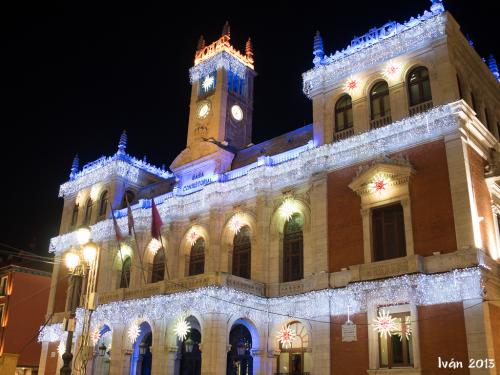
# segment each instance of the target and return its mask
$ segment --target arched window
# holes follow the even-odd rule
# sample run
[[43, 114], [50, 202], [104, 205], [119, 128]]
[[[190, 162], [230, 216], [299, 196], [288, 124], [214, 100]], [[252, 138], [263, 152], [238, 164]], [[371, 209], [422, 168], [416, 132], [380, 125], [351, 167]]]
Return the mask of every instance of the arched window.
[[87, 201], [85, 210], [84, 223], [87, 225], [89, 225], [91, 220], [92, 213], [92, 209], [93, 203], [91, 198], [90, 197]]
[[352, 104], [352, 100], [350, 96], [346, 94], [341, 97], [337, 102], [335, 106], [335, 130], [338, 132], [352, 127], [353, 125]]
[[165, 268], [165, 262], [164, 253], [163, 249], [159, 249], [155, 255], [153, 260], [152, 269], [152, 277], [151, 282], [154, 283], [159, 281], [164, 280]]
[[233, 246], [232, 274], [240, 277], [250, 279], [251, 275], [251, 251], [250, 228], [247, 226], [243, 226], [240, 230], [234, 237]]
[[78, 218], [79, 206], [78, 204], [75, 204], [73, 208], [71, 220], [70, 227], [72, 228], [76, 227]]
[[105, 217], [109, 200], [108, 199], [108, 193], [109, 192], [105, 191], [101, 194], [99, 209], [99, 218], [101, 218]]
[[283, 282], [299, 280], [303, 278], [303, 218], [300, 214], [296, 213], [285, 223], [284, 229], [283, 250]]
[[427, 68], [423, 67], [417, 67], [410, 71], [409, 75], [408, 84], [409, 96], [410, 102], [410, 106], [416, 106], [423, 103], [428, 102], [432, 100], [429, 73]]
[[120, 288], [128, 288], [130, 284], [131, 264], [131, 259], [130, 257], [126, 257], [123, 261], [123, 263], [121, 273], [120, 284]]
[[205, 241], [203, 237], [199, 237], [193, 245], [192, 244], [189, 262], [189, 276], [197, 275], [199, 274], [204, 274], [205, 252]]
[[[389, 97], [389, 90], [387, 82], [382, 81], [375, 84], [371, 90], [370, 93], [371, 120], [379, 120], [385, 118], [391, 114], [390, 102]], [[379, 125], [385, 125], [384, 123]]]
[[284, 345], [280, 342], [279, 344], [280, 352], [277, 363], [279, 373], [299, 374], [308, 373], [311, 371], [311, 354], [308, 350], [309, 338], [306, 328], [299, 322], [295, 321], [288, 324], [287, 327], [295, 332], [296, 336], [290, 345]]

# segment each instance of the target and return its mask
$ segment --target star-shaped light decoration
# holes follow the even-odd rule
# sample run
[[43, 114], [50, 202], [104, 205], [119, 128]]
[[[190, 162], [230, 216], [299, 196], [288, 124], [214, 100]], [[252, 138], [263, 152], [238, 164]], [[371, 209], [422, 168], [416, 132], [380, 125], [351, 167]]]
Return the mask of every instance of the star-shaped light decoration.
[[406, 315], [405, 320], [406, 321], [399, 323], [400, 327], [398, 331], [396, 333], [399, 337], [401, 342], [403, 338], [404, 335], [408, 341], [409, 340], [412, 332], [411, 329], [411, 317]]
[[141, 332], [140, 327], [136, 322], [133, 322], [128, 329], [127, 334], [127, 335], [129, 339], [132, 344], [135, 343]]
[[399, 71], [400, 69], [399, 65], [398, 65], [393, 62], [390, 62], [384, 67], [383, 74], [387, 79], [391, 79], [394, 78]]
[[344, 86], [344, 91], [348, 93], [351, 93], [355, 91], [360, 85], [360, 81], [352, 77], [348, 78]]
[[58, 353], [62, 358], [62, 356], [65, 352], [66, 346], [63, 340], [61, 340], [57, 348]]
[[190, 331], [191, 327], [189, 323], [184, 317], [180, 317], [175, 324], [173, 331], [180, 341], [184, 341], [186, 339], [187, 335]]
[[390, 336], [394, 333], [398, 331], [398, 324], [395, 318], [392, 317], [387, 311], [382, 309], [378, 314], [377, 318], [373, 319], [373, 329], [381, 335], [385, 337]]
[[194, 245], [200, 236], [200, 235], [194, 228], [190, 230], [187, 236], [187, 238], [191, 245]]
[[295, 199], [288, 197], [283, 202], [279, 208], [279, 213], [281, 217], [287, 221], [290, 220], [295, 213], [299, 212], [299, 207], [298, 203]]
[[230, 220], [228, 224], [229, 228], [235, 236], [245, 224], [244, 214], [237, 212], [239, 213], [234, 214]]
[[207, 75], [204, 79], [202, 83], [203, 90], [206, 92], [213, 88], [214, 82], [214, 77], [211, 75]]
[[98, 341], [101, 336], [100, 334], [100, 330], [97, 328], [95, 328], [91, 333], [91, 341], [93, 346], [95, 346], [96, 345]]
[[386, 189], [388, 185], [388, 181], [387, 178], [382, 175], [378, 174], [373, 177], [373, 178], [369, 186], [373, 193], [381, 193]]
[[283, 326], [278, 333], [277, 338], [283, 347], [284, 348], [291, 348], [292, 344], [296, 337], [296, 333], [293, 329], [288, 326]]
[[161, 243], [158, 239], [154, 238], [152, 238], [148, 245], [148, 249], [153, 255], [157, 255], [156, 254], [161, 247]]

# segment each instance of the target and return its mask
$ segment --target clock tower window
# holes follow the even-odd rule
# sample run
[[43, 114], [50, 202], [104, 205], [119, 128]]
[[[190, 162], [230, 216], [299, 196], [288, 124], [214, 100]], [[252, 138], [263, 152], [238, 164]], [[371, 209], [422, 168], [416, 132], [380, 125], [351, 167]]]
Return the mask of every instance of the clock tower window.
[[236, 73], [235, 75], [232, 71], [228, 71], [228, 90], [233, 93], [240, 96], [244, 94], [244, 79], [240, 78]]
[[216, 88], [216, 84], [217, 76], [216, 71], [213, 72], [208, 74], [201, 78], [199, 82], [199, 97], [203, 97], [213, 93], [214, 92]]

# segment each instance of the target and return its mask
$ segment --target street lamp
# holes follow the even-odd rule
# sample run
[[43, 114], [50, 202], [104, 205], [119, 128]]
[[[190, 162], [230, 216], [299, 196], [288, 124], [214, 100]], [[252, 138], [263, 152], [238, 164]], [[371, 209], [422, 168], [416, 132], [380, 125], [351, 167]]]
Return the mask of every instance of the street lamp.
[[98, 348], [99, 354], [101, 357], [105, 355], [107, 347], [106, 349], [106, 347], [104, 343], [102, 343]]
[[[92, 298], [95, 290], [95, 282], [97, 271], [98, 247], [94, 242], [90, 240], [91, 236], [90, 228], [86, 227], [80, 227], [77, 232], [77, 241], [80, 245], [81, 251], [73, 248], [65, 255], [64, 260], [70, 274], [70, 290], [68, 303], [69, 317], [68, 322], [73, 323], [76, 314], [76, 310], [79, 305], [84, 276], [86, 280], [84, 299], [84, 309], [93, 309], [90, 305], [96, 301]], [[72, 375], [71, 364], [73, 357], [71, 350], [73, 335], [74, 324], [68, 324], [67, 329], [68, 333], [66, 343], [65, 353], [62, 355], [63, 365], [60, 370], [60, 375]], [[86, 313], [83, 324], [82, 336], [84, 340], [83, 344], [87, 343], [84, 335], [88, 335], [90, 323], [90, 314]], [[105, 353], [106, 347], [103, 348], [99, 347], [99, 353], [101, 353], [101, 348]]]
[[194, 345], [194, 341], [190, 338], [189, 338], [184, 342], [185, 346], [185, 350], [187, 353], [191, 353], [193, 350]]
[[146, 343], [145, 342], [141, 342], [141, 344], [139, 346], [139, 353], [141, 356], [145, 355], [147, 347]]

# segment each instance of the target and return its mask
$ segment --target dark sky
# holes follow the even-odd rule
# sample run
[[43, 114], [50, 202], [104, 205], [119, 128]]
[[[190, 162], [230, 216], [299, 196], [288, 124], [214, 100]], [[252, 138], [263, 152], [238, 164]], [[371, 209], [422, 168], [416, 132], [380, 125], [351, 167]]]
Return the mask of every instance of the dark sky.
[[[3, 169], [1, 186], [3, 203], [0, 227], [0, 242], [46, 255], [50, 238], [57, 235], [63, 201], [57, 197], [59, 185], [66, 181], [74, 154], [79, 153], [82, 164], [114, 153], [122, 129], [127, 129], [129, 136], [128, 153], [141, 158], [146, 154], [150, 162], [168, 165], [185, 146], [190, 89], [188, 70], [193, 62], [195, 47], [201, 33], [209, 43], [219, 37], [224, 21], [230, 20], [232, 42], [242, 50], [247, 37], [251, 36], [254, 43], [256, 71], [253, 134], [253, 142], [257, 143], [312, 121], [312, 106], [301, 90], [301, 74], [312, 67], [312, 38], [318, 28], [322, 33], [327, 53], [344, 48], [355, 35], [363, 35], [370, 27], [380, 26], [389, 20], [404, 21], [428, 8], [429, 0], [402, 1], [390, 0], [372, 2], [365, 6], [359, 1], [318, 1], [286, 2], [268, 1], [261, 6], [256, 1], [208, 2], [176, 1], [175, 9], [168, 0], [127, 2], [39, 1], [31, 5], [25, 2], [11, 2], [15, 8], [3, 10], [1, 51], [3, 70], [2, 132], [0, 150]], [[482, 57], [494, 52], [500, 58], [498, 38], [498, 14], [487, 1], [448, 0], [445, 4], [473, 40]]]

